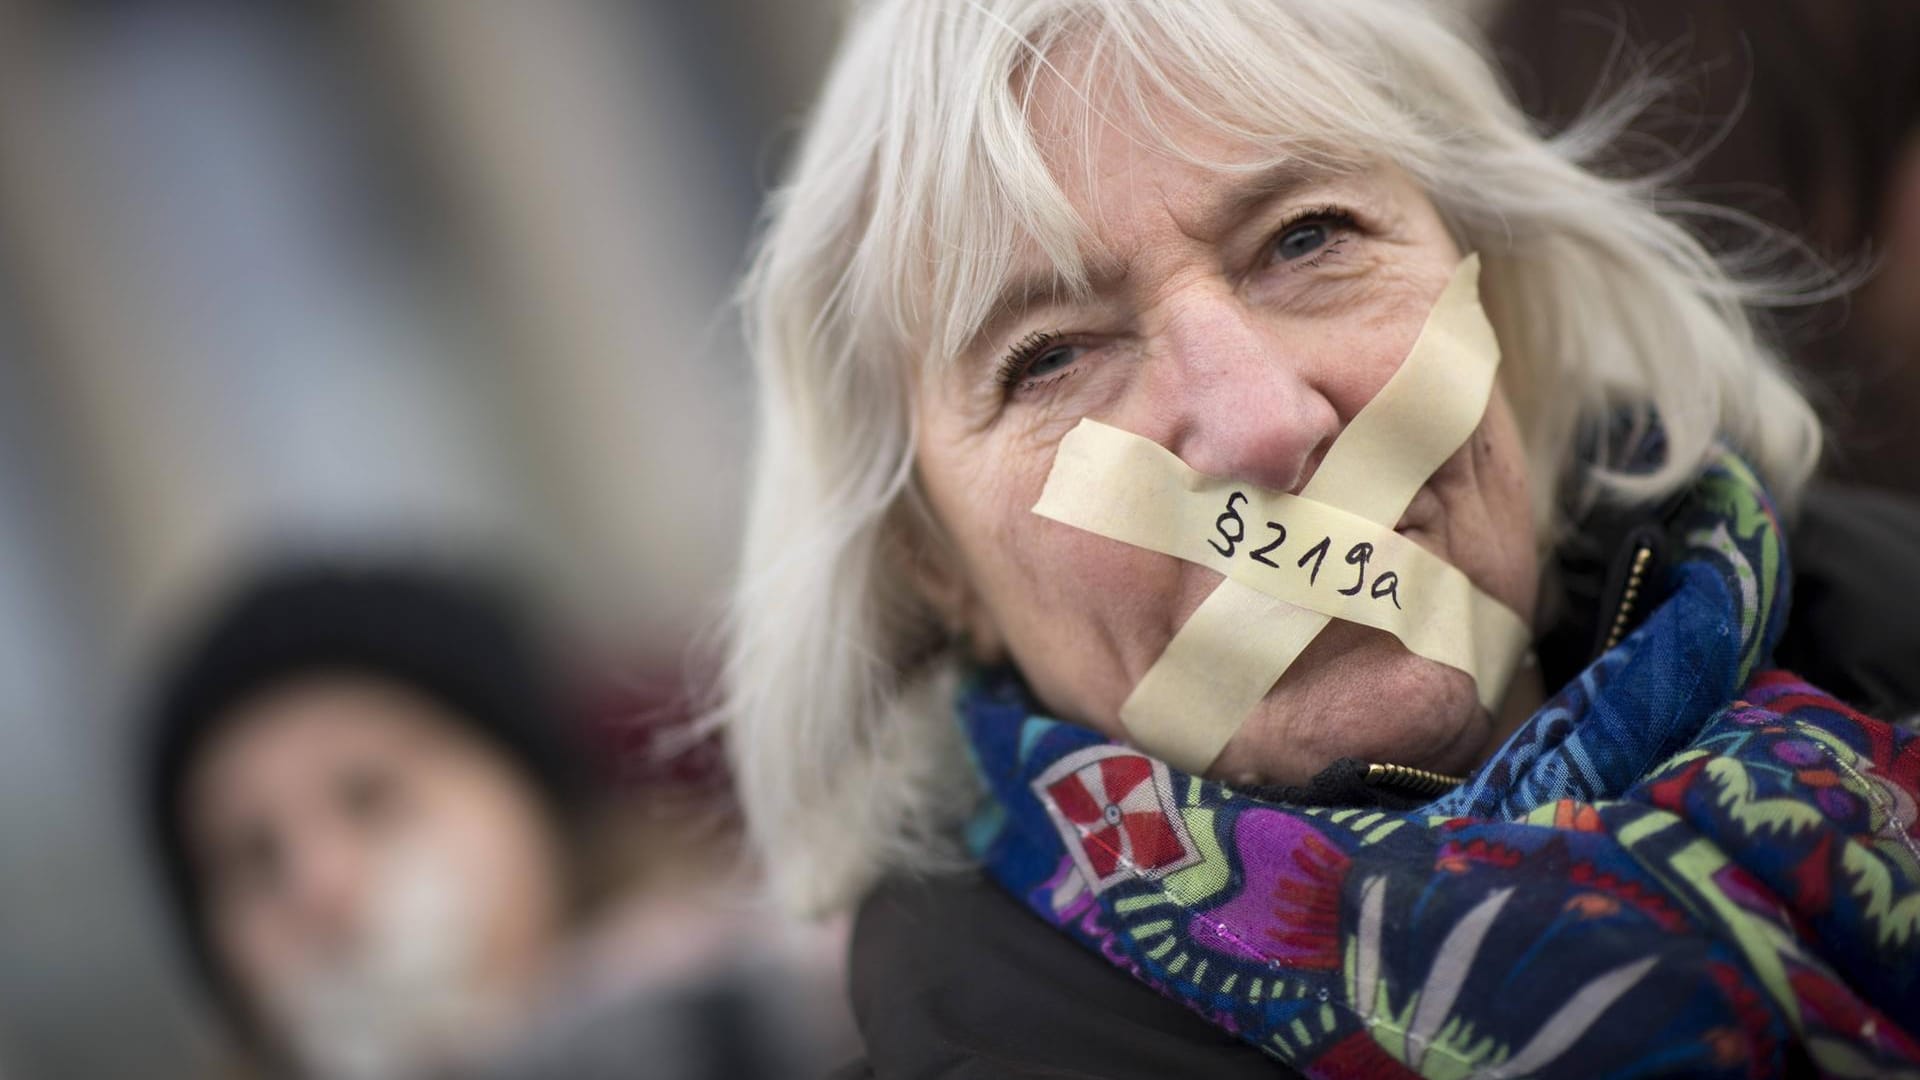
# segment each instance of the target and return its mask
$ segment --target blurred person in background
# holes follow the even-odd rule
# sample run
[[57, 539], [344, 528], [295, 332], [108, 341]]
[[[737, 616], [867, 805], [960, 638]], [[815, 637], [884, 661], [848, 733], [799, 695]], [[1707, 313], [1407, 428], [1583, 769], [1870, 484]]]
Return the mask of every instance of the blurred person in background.
[[482, 579], [413, 565], [290, 563], [260, 574], [227, 600], [186, 651], [162, 702], [150, 764], [151, 820], [180, 925], [196, 965], [262, 1068], [328, 1080], [375, 1080], [422, 1075], [768, 1077], [825, 1064], [827, 1033], [804, 1030], [794, 985], [793, 957], [711, 900], [696, 908], [671, 877], [707, 878], [727, 848], [697, 814], [656, 815], [636, 829], [617, 812], [586, 767], [583, 736], [544, 647], [508, 593]]
[[[265, 542], [436, 550], [470, 540], [534, 573], [573, 636], [562, 654], [595, 677], [613, 666], [678, 681], [681, 650], [721, 590], [733, 552], [712, 540], [730, 525], [750, 401], [724, 299], [758, 201], [758, 161], [813, 76], [831, 32], [820, 8], [763, 0], [689, 4], [376, 4], [25, 0], [0, 9], [0, 582], [0, 656], [0, 1008], [0, 1055], [15, 1076], [204, 1076], [211, 1040], [200, 994], [183, 993], [173, 928], [144, 884], [145, 824], [123, 771], [147, 734], [144, 672], [204, 583]], [[645, 882], [568, 941], [565, 983], [590, 951], [597, 989], [700, 990], [738, 956], [773, 957], [745, 902], [722, 895], [727, 851], [654, 820], [624, 861], [645, 861]], [[654, 800], [660, 769], [609, 769], [603, 751], [618, 799]], [[546, 1013], [593, 1005], [560, 988], [540, 995]], [[578, 942], [601, 929], [622, 933], [623, 951]], [[822, 986], [843, 967], [837, 950], [820, 958]], [[837, 994], [791, 995], [841, 1010], [846, 1011]], [[729, 1044], [725, 1023], [698, 1048]]]
[[242, 1033], [268, 1057], [318, 1077], [388, 1077], [461, 1060], [507, 1035], [528, 1006], [581, 899], [579, 835], [586, 791], [584, 773], [558, 722], [560, 710], [545, 664], [508, 602], [478, 582], [419, 570], [316, 565], [278, 567], [244, 586], [187, 650], [163, 699], [150, 763], [151, 819], [170, 892], [192, 957]]

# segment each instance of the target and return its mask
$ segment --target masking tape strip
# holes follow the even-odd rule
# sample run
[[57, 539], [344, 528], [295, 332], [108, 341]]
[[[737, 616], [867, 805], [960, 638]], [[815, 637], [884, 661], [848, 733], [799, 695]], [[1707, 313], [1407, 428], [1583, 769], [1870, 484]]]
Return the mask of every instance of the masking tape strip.
[[[1335, 442], [1301, 494], [1344, 507], [1381, 525], [1393, 525], [1425, 481], [1472, 435], [1485, 409], [1500, 359], [1498, 340], [1478, 300], [1479, 258], [1475, 253], [1462, 261], [1436, 303], [1407, 359]], [[1196, 610], [1122, 705], [1121, 721], [1144, 747], [1188, 771], [1201, 771], [1213, 761], [1244, 720], [1330, 620], [1326, 615], [1279, 602], [1229, 578]], [[1227, 638], [1235, 643], [1231, 652], [1216, 652]]]
[[1493, 695], [1504, 689], [1501, 667], [1527, 641], [1527, 626], [1515, 613], [1477, 589], [1461, 570], [1399, 534], [1327, 503], [1198, 474], [1157, 442], [1085, 419], [1062, 442], [1036, 514], [1200, 565], [1277, 598], [1325, 615], [1391, 632], [1415, 653], [1470, 673]]
[[[1499, 361], [1498, 341], [1478, 302], [1478, 255], [1463, 260], [1437, 302], [1407, 360], [1330, 449], [1301, 497], [1330, 504], [1383, 527], [1394, 523], [1428, 477], [1469, 438], [1483, 414]], [[1144, 747], [1182, 768], [1197, 772], [1209, 766], [1245, 718], [1330, 620], [1328, 614], [1298, 606], [1231, 576], [1194, 613], [1122, 706], [1121, 719]], [[1509, 680], [1527, 636], [1523, 624], [1515, 637], [1511, 613], [1468, 585], [1472, 625], [1478, 626], [1471, 663], [1482, 702], [1493, 708]]]
[[1497, 338], [1478, 300], [1479, 259], [1477, 253], [1463, 260], [1438, 299], [1408, 357], [1384, 387], [1348, 424], [1300, 494], [1332, 505], [1391, 528], [1426, 481], [1468, 440], [1484, 415], [1501, 357]]
[[1292, 663], [1332, 620], [1326, 615], [1299, 607], [1231, 579], [1222, 582], [1189, 618], [1124, 702], [1120, 714], [1122, 723], [1145, 750], [1185, 771], [1200, 775], [1215, 760], [1234, 733]]

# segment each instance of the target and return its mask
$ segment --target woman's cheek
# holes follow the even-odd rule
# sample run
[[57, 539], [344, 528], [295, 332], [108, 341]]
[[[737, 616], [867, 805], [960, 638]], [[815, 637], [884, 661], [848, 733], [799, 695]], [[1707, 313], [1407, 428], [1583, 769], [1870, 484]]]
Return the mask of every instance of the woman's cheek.
[[1022, 538], [1017, 542], [1015, 564], [1024, 570], [1024, 594], [1033, 597], [1036, 608], [1043, 604], [1058, 609], [1057, 615], [1086, 613], [1102, 602], [1138, 588], [1142, 574], [1152, 566], [1151, 553], [1027, 512], [1017, 528]]
[[1004, 630], [1015, 661], [1040, 693], [1055, 710], [1083, 720], [1117, 712], [1118, 703], [1167, 643], [1181, 614], [1182, 572], [1173, 559], [1029, 514], [1019, 557], [1009, 560], [1016, 573], [999, 588], [997, 622]]
[[215, 908], [211, 929], [223, 961], [250, 997], [266, 1000], [302, 972], [304, 958], [298, 934], [288, 928], [272, 906], [258, 902], [229, 901]]

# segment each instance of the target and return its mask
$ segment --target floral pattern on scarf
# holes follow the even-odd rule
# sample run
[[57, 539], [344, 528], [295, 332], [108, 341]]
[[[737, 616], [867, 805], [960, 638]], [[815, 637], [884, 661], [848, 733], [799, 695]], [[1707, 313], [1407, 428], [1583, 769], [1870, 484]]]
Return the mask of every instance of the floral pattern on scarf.
[[1042, 917], [1123, 970], [1306, 1074], [1318, 1077], [1767, 1076], [1812, 1069], [1836, 1077], [1920, 1074], [1920, 747], [1913, 736], [1861, 715], [1790, 674], [1763, 667], [1786, 616], [1787, 573], [1780, 528], [1759, 484], [1739, 458], [1724, 454], [1699, 479], [1679, 521], [1684, 550], [1666, 578], [1667, 597], [1642, 626], [1551, 699], [1461, 788], [1413, 812], [1303, 807], [1261, 801], [1039, 714], [1015, 674], [983, 674], [962, 695], [960, 715], [989, 794], [969, 837], [988, 873]]

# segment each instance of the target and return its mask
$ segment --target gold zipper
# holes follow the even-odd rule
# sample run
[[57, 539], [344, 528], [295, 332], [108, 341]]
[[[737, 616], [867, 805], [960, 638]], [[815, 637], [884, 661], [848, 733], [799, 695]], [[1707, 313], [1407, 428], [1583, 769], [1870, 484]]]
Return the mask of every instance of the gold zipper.
[[1370, 763], [1367, 768], [1366, 781], [1371, 784], [1381, 784], [1405, 789], [1415, 794], [1435, 796], [1459, 786], [1465, 782], [1465, 777], [1456, 777], [1420, 769], [1390, 763]]
[[[1465, 783], [1465, 777], [1457, 777], [1390, 763], [1369, 763], [1366, 776], [1367, 782], [1400, 788], [1421, 795], [1436, 796]], [[1605, 644], [1605, 651], [1616, 647], [1624, 636], [1635, 609], [1654, 548], [1647, 545], [1637, 545], [1625, 587]]]
[[1607, 651], [1616, 647], [1624, 636], [1639, 595], [1645, 573], [1653, 552], [1650, 546], [1641, 545], [1636, 547], [1634, 558], [1622, 597], [1603, 649]]

